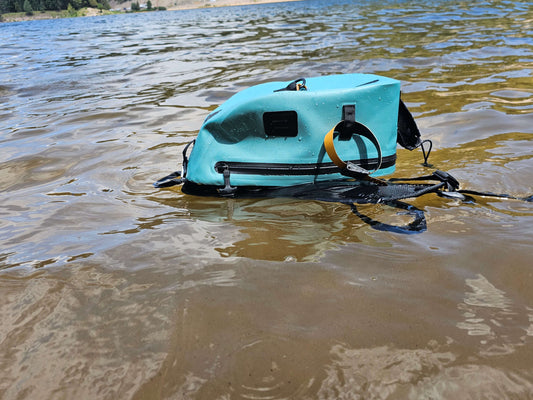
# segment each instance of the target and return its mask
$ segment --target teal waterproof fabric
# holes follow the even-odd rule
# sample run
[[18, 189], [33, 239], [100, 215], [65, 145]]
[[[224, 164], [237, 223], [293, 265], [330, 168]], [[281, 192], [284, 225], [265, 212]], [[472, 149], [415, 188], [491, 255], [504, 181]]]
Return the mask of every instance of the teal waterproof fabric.
[[[355, 121], [364, 125], [376, 136], [381, 146], [383, 165], [373, 176], [380, 176], [393, 173], [395, 168], [398, 114], [400, 95], [400, 82], [390, 78], [368, 74], [346, 74], [306, 78], [306, 90], [279, 90], [288, 86], [290, 82], [270, 82], [251, 87], [236, 94], [208, 115], [199, 133], [189, 159], [185, 178], [191, 182], [203, 185], [224, 186], [224, 168], [231, 186], [255, 186], [259, 187], [288, 186], [316, 182], [346, 179], [330, 160], [324, 148], [323, 142], [325, 134], [343, 119], [343, 106], [355, 106]], [[372, 164], [377, 166], [378, 151], [369, 139], [356, 135], [345, 139], [336, 138], [335, 145], [337, 153], [342, 160], [359, 162], [364, 167], [373, 171]]]

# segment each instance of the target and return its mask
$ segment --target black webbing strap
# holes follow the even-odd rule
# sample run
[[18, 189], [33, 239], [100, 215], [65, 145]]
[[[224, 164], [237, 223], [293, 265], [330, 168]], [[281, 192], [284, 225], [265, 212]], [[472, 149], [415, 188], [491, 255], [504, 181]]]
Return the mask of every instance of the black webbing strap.
[[355, 204], [351, 204], [351, 211], [364, 222], [371, 226], [373, 228], [377, 230], [405, 234], [410, 234], [423, 232], [427, 230], [427, 225], [424, 212], [414, 206], [398, 201], [384, 203], [388, 205], [388, 206], [405, 210], [404, 214], [414, 217], [412, 221], [405, 225], [401, 226], [381, 222], [362, 213], [358, 210]]
[[156, 188], [160, 188], [171, 187], [171, 186], [183, 184], [185, 180], [181, 175], [181, 171], [176, 171], [160, 179], [154, 183], [152, 184]]
[[431, 175], [409, 178], [390, 178], [388, 182], [395, 182], [418, 181], [427, 181], [436, 180], [446, 184], [447, 190], [452, 191], [457, 191], [459, 188], [459, 182], [453, 176], [448, 173], [444, 171], [436, 170]]
[[190, 146], [192, 145], [194, 146], [196, 140], [197, 139], [193, 140], [186, 145], [182, 153], [183, 161], [182, 165], [183, 167], [183, 177], [185, 178], [187, 174], [188, 160], [187, 152]]
[[457, 190], [457, 192], [462, 194], [479, 196], [484, 197], [490, 197], [507, 199], [518, 200], [528, 202], [533, 202], [533, 195], [528, 196], [524, 197], [518, 197], [512, 196], [508, 194], [498, 194], [490, 192], [483, 192], [471, 190], [463, 189], [465, 190]]
[[[248, 188], [238, 187], [235, 193], [235, 197], [244, 198], [295, 198], [303, 200], [314, 200], [330, 202], [337, 202], [347, 204], [355, 203], [360, 204], [370, 204], [385, 203], [410, 198], [418, 197], [428, 193], [435, 193], [441, 191], [446, 185], [443, 181], [436, 184], [420, 183], [421, 184], [409, 183], [391, 183], [386, 186], [379, 185], [365, 181], [334, 181], [332, 182], [318, 182], [287, 187], [267, 188], [260, 189], [256, 188]], [[191, 185], [191, 181], [186, 183], [188, 193], [193, 193], [195, 188]], [[200, 191], [203, 185], [197, 185]]]

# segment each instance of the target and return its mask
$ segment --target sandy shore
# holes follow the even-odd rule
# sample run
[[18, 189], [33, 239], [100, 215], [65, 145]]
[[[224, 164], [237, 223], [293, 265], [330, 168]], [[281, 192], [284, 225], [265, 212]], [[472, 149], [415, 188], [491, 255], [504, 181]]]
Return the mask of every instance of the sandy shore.
[[[300, 0], [151, 0], [152, 6], [155, 7], [166, 7], [167, 10], [177, 10], [194, 9], [207, 8], [222, 7], [261, 4], [270, 3], [278, 3], [296, 1], [302, 1]], [[133, 1], [138, 2], [142, 5], [146, 4], [147, 0], [128, 0], [120, 3], [116, 0], [111, 0], [110, 3], [112, 9], [119, 9], [121, 10], [130, 8]]]
[[[278, 3], [296, 1], [302, 1], [300, 0], [210, 0], [192, 0], [190, 1], [182, 1], [177, 4], [173, 4], [171, 0], [169, 3], [172, 3], [167, 6], [167, 10], [193, 9], [200, 8], [221, 7], [234, 6], [248, 5], [270, 3]], [[161, 1], [162, 4], [165, 0]]]

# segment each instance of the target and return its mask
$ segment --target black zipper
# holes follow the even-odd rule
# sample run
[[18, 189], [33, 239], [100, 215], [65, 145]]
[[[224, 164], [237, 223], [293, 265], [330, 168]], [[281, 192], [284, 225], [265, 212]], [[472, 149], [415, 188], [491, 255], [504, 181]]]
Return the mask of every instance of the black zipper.
[[[291, 176], [314, 175], [321, 175], [339, 173], [340, 169], [332, 162], [324, 163], [300, 164], [276, 163], [258, 163], [244, 162], [220, 161], [215, 164], [215, 170], [222, 174], [227, 168], [231, 174], [266, 175], [280, 175]], [[350, 162], [363, 168], [369, 170], [375, 169], [379, 161], [377, 157], [372, 159], [356, 160], [350, 160]], [[395, 165], [396, 159], [396, 153], [382, 158], [381, 169], [388, 168]]]

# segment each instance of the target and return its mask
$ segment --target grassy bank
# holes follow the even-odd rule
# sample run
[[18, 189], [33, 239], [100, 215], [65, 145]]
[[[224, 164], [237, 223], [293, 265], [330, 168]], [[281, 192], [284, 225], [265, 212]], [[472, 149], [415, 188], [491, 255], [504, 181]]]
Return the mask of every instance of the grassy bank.
[[62, 18], [79, 17], [103, 15], [107, 15], [117, 13], [112, 11], [105, 10], [101, 10], [94, 8], [83, 8], [79, 10], [46, 11], [42, 12], [36, 11], [29, 15], [23, 12], [0, 14], [0, 22], [15, 22], [33, 20], [51, 19]]

